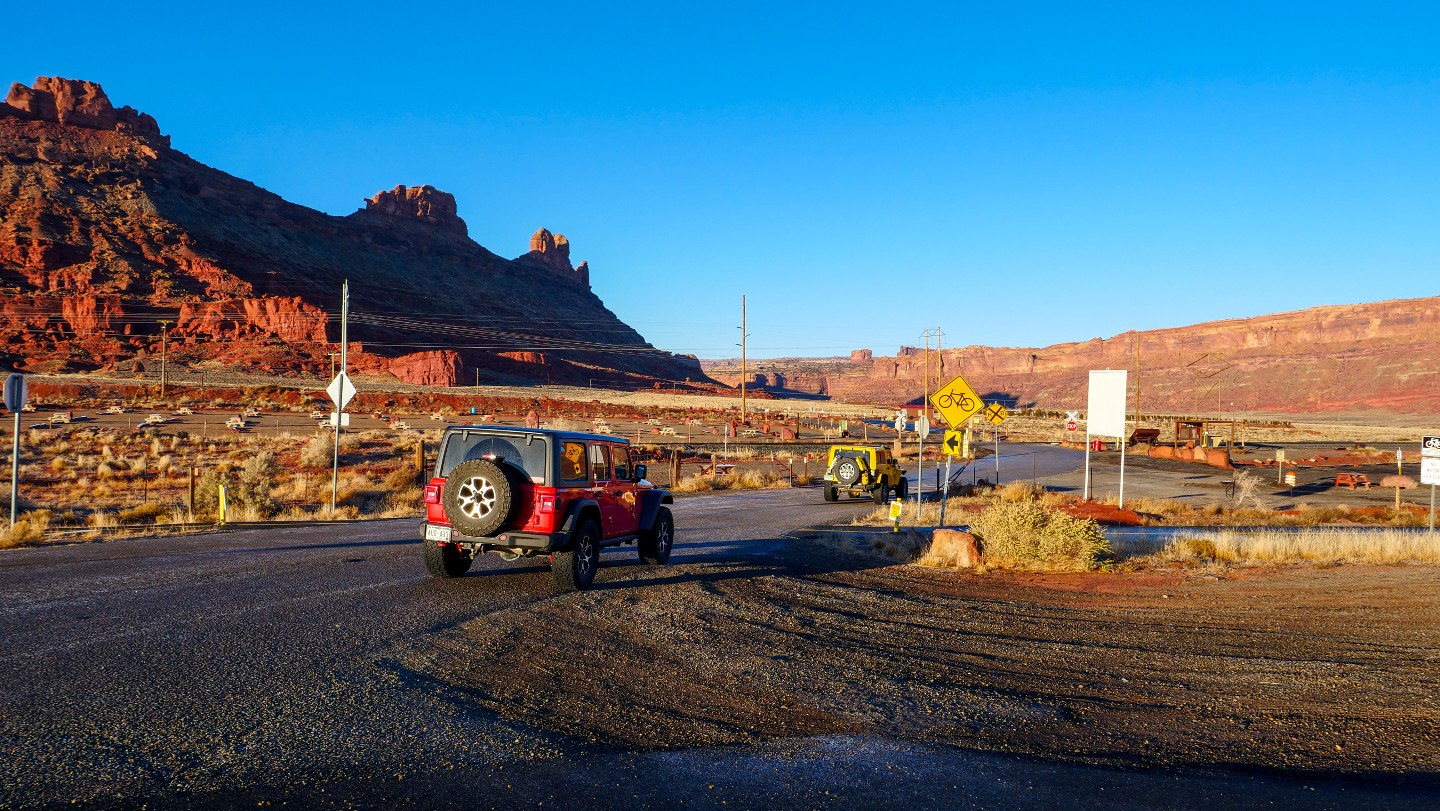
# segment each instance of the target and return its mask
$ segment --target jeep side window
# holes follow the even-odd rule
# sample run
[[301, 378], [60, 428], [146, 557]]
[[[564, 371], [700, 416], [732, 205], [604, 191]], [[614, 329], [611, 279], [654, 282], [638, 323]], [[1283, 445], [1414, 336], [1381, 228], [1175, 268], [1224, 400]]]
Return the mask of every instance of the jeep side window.
[[585, 445], [580, 442], [567, 441], [563, 443], [561, 458], [561, 476], [562, 480], [574, 482], [587, 480], [585, 468]]
[[593, 478], [597, 482], [610, 480], [609, 451], [608, 447], [598, 444], [590, 445], [590, 459]]
[[628, 481], [631, 477], [631, 471], [628, 451], [625, 447], [616, 446], [613, 450], [614, 474], [617, 481]]

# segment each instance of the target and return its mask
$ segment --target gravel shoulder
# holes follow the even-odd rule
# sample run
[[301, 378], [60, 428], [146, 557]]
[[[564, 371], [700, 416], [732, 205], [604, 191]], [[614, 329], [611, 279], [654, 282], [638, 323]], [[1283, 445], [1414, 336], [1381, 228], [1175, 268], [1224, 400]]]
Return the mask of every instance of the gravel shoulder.
[[687, 498], [676, 504], [679, 544], [671, 567], [641, 567], [630, 548], [608, 551], [594, 590], [557, 595], [544, 566], [485, 559], [466, 577], [440, 583], [424, 576], [412, 520], [19, 550], [0, 557], [0, 805], [151, 807], [359, 806], [490, 807], [581, 802], [595, 808], [696, 807], [1166, 807], [1427, 808], [1440, 799], [1440, 582], [1423, 567], [1245, 570], [1214, 579], [1177, 573], [976, 576], [899, 565], [785, 535], [786, 530], [865, 507], [823, 504], [813, 490]]

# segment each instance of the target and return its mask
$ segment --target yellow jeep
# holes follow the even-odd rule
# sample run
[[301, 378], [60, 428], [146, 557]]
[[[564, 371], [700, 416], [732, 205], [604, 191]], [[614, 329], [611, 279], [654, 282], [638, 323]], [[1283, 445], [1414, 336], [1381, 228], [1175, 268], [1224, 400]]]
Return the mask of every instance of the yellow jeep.
[[905, 499], [909, 485], [903, 473], [895, 463], [889, 450], [878, 447], [851, 445], [835, 445], [830, 447], [824, 481], [824, 497], [826, 501], [837, 501], [842, 490], [853, 497], [869, 497], [877, 504], [887, 503], [892, 493], [898, 498]]

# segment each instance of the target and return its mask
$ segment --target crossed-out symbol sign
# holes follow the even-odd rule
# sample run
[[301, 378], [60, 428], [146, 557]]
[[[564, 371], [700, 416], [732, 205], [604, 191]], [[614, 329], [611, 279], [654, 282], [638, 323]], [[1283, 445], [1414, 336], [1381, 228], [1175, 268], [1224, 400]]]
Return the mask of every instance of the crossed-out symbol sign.
[[1007, 409], [1000, 403], [992, 403], [985, 408], [983, 413], [986, 420], [992, 424], [998, 425], [1005, 421], [1008, 415]]

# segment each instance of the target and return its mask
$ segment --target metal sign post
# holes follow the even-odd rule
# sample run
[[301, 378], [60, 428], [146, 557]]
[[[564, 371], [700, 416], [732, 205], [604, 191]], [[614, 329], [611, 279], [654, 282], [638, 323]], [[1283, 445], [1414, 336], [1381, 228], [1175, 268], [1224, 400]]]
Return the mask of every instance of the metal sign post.
[[944, 526], [946, 507], [948, 500], [948, 492], [951, 474], [951, 468], [953, 461], [953, 455], [947, 455], [946, 462], [944, 480], [942, 487], [940, 505], [940, 511], [937, 528]]
[[10, 494], [10, 507], [9, 524], [12, 529], [16, 523], [18, 500], [19, 443], [21, 424], [21, 412], [28, 399], [28, 383], [23, 375], [16, 373], [8, 376], [4, 385], [4, 405], [14, 414], [14, 430], [12, 448], [12, 474]]
[[333, 521], [337, 505], [338, 483], [338, 458], [344, 419], [343, 414], [346, 407], [355, 394], [355, 388], [349, 380], [347, 373], [348, 327], [348, 280], [342, 282], [340, 371], [327, 389], [328, 393], [337, 406], [337, 413], [341, 415], [335, 424], [332, 470], [332, 494], [330, 516]]
[[915, 428], [917, 433], [919, 453], [918, 457], [915, 518], [918, 526], [920, 520], [921, 498], [921, 492], [923, 488], [923, 451], [924, 442], [929, 432], [929, 424], [928, 417], [923, 413], [915, 419]]

